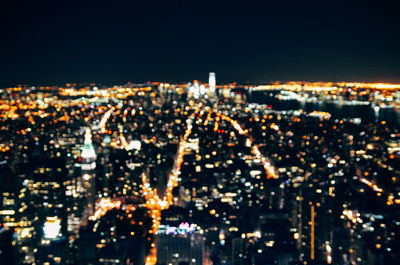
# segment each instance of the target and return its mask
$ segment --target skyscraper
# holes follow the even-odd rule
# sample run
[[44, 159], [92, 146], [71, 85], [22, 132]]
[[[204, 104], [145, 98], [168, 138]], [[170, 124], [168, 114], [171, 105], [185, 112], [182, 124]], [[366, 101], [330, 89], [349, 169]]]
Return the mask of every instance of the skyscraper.
[[215, 94], [216, 86], [216, 81], [215, 74], [214, 72], [210, 72], [209, 75], [209, 93], [211, 94]]
[[92, 137], [91, 132], [89, 128], [87, 128], [85, 134], [84, 147], [83, 145], [81, 156], [82, 161], [81, 168], [82, 172], [81, 185], [81, 190], [86, 198], [89, 211], [92, 212], [94, 205], [95, 198], [94, 175], [94, 170], [96, 167], [96, 155], [93, 146], [91, 138]]
[[96, 156], [92, 143], [91, 137], [91, 133], [90, 129], [87, 128], [85, 132], [85, 136], [84, 145], [82, 149], [81, 157], [82, 159], [82, 172], [84, 173], [88, 173], [96, 168], [96, 164], [95, 162]]
[[203, 235], [197, 230], [195, 224], [182, 223], [178, 226], [160, 225], [159, 229], [157, 232], [157, 238], [156, 242], [157, 246], [157, 260], [159, 264], [182, 264], [199, 265], [204, 264], [205, 258], [205, 248], [204, 243], [205, 239]]

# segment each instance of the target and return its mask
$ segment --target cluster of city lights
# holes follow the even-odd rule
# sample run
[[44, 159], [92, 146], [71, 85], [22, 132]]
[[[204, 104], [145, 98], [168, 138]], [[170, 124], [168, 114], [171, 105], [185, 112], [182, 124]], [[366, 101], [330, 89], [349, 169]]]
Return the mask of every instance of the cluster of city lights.
[[356, 212], [358, 211], [348, 209], [344, 209], [342, 213], [343, 217], [345, 217], [353, 223], [355, 224], [358, 223], [363, 223], [363, 221], [360, 217], [360, 213]]
[[282, 89], [290, 91], [314, 91], [333, 90], [337, 90], [345, 88], [343, 87], [359, 88], [366, 89], [389, 90], [396, 90], [400, 89], [400, 84], [376, 83], [369, 83], [347, 82], [341, 82], [337, 83], [327, 82], [295, 82], [279, 83], [280, 82], [269, 85], [264, 85], [253, 88], [256, 90], [271, 90]]

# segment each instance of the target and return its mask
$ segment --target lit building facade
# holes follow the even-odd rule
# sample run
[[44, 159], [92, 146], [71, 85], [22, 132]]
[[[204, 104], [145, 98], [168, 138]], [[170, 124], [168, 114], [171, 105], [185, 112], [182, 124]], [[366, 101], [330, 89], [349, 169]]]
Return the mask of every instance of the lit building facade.
[[95, 187], [95, 183], [94, 179], [95, 177], [96, 159], [97, 157], [93, 146], [91, 137], [92, 137], [90, 129], [86, 128], [85, 135], [84, 145], [82, 149], [81, 156], [82, 161], [81, 162], [81, 168], [82, 172], [81, 183], [78, 182], [78, 191], [83, 194], [87, 201], [87, 207], [90, 215], [94, 208], [95, 196], [96, 192]]
[[216, 91], [216, 77], [214, 72], [210, 72], [209, 75], [209, 94], [210, 94], [214, 95]]
[[204, 236], [199, 233], [198, 227], [194, 224], [190, 225], [187, 223], [182, 223], [177, 227], [162, 224], [157, 232], [157, 238], [156, 242], [157, 248], [157, 261], [161, 264], [179, 264], [184, 263], [194, 265], [200, 265], [204, 264], [205, 256]]

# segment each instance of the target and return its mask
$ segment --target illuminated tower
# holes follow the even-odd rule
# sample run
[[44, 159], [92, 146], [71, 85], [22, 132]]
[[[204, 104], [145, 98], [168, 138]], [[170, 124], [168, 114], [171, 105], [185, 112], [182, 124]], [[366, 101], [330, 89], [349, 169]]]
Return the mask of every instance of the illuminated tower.
[[87, 128], [85, 134], [84, 146], [83, 146], [81, 155], [82, 161], [82, 171], [90, 171], [95, 170], [96, 166], [95, 159], [96, 161], [96, 156], [92, 143], [91, 136], [92, 138], [90, 129]]
[[211, 94], [215, 94], [216, 88], [216, 79], [215, 74], [214, 72], [210, 72], [209, 75], [209, 93]]
[[83, 146], [81, 154], [82, 163], [81, 164], [82, 175], [81, 184], [79, 190], [83, 193], [87, 200], [89, 211], [93, 210], [95, 197], [94, 172], [96, 165], [96, 155], [93, 146], [91, 136], [92, 138], [91, 132], [89, 128], [87, 128], [85, 134], [84, 146]]
[[200, 88], [199, 84], [197, 80], [194, 80], [193, 84], [194, 90], [193, 88], [194, 94], [194, 98], [199, 98], [200, 94]]

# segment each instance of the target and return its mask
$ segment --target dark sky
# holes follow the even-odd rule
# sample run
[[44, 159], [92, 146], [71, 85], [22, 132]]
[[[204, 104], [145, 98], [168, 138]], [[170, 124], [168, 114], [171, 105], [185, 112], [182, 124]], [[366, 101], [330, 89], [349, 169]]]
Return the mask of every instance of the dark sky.
[[151, 0], [133, 1], [112, 0], [106, 1], [64, 1], [60, 0], [44, 1], [0, 1], [0, 86], [9, 86], [22, 83], [32, 85], [90, 81], [111, 84], [128, 82], [159, 81], [177, 82], [197, 79], [207, 81], [209, 71], [216, 71], [217, 81], [265, 81], [276, 80], [339, 81], [343, 80], [400, 82], [400, 39], [399, 6], [385, 0], [348, 0], [290, 1], [286, 0], [264, 1], [244, 0], [240, 1], [176, 0], [155, 1]]

